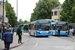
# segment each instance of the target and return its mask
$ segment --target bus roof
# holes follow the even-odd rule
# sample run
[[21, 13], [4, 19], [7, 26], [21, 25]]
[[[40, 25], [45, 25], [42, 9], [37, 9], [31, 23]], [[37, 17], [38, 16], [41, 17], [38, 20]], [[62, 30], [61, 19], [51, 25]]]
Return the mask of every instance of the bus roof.
[[28, 24], [33, 24], [37, 22], [35, 21], [52, 21], [50, 20], [38, 20], [31, 22]]
[[65, 23], [69, 23], [67, 22], [62, 21], [58, 21], [56, 22], [51, 22], [51, 24], [54, 24], [58, 22]]

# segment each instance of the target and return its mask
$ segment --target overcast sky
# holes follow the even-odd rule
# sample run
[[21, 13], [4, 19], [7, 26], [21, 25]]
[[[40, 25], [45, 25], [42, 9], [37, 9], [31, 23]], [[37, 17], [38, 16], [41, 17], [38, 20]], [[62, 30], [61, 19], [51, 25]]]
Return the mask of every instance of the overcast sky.
[[[35, 8], [36, 4], [39, 0], [18, 0], [18, 20], [18, 22], [20, 18], [21, 19], [24, 21], [25, 20], [30, 21], [31, 13], [32, 13], [34, 8]], [[11, 0], [13, 1], [9, 0], [8, 1], [12, 6], [13, 8], [14, 6], [14, 10], [16, 14], [16, 8], [17, 10], [16, 5], [17, 3], [16, 2], [17, 0]], [[66, 0], [59, 0], [60, 2], [61, 3], [62, 3]]]

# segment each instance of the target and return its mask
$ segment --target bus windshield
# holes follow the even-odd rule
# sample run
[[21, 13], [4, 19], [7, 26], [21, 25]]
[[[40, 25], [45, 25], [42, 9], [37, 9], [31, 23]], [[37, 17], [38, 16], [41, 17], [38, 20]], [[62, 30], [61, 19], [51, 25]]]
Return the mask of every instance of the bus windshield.
[[57, 29], [59, 26], [60, 30], [65, 31], [69, 30], [68, 29], [68, 24], [66, 23], [57, 23]]
[[44, 21], [46, 22], [42, 21], [40, 23], [40, 20], [37, 24], [37, 30], [44, 31], [51, 30], [50, 22], [46, 21], [48, 22]]

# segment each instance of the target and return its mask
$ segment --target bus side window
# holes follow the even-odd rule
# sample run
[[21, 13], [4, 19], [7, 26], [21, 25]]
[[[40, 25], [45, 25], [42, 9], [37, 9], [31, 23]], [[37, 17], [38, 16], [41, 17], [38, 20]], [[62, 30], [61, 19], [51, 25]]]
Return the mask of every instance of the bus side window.
[[32, 24], [31, 23], [31, 28], [32, 30], [36, 30], [36, 25]]

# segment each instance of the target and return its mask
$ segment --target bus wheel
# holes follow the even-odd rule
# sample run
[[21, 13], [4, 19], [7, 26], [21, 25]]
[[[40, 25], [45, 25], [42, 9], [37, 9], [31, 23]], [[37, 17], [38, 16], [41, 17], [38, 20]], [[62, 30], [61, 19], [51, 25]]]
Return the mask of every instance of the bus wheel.
[[45, 36], [48, 37], [50, 36]]
[[31, 33], [30, 36], [32, 36]]

